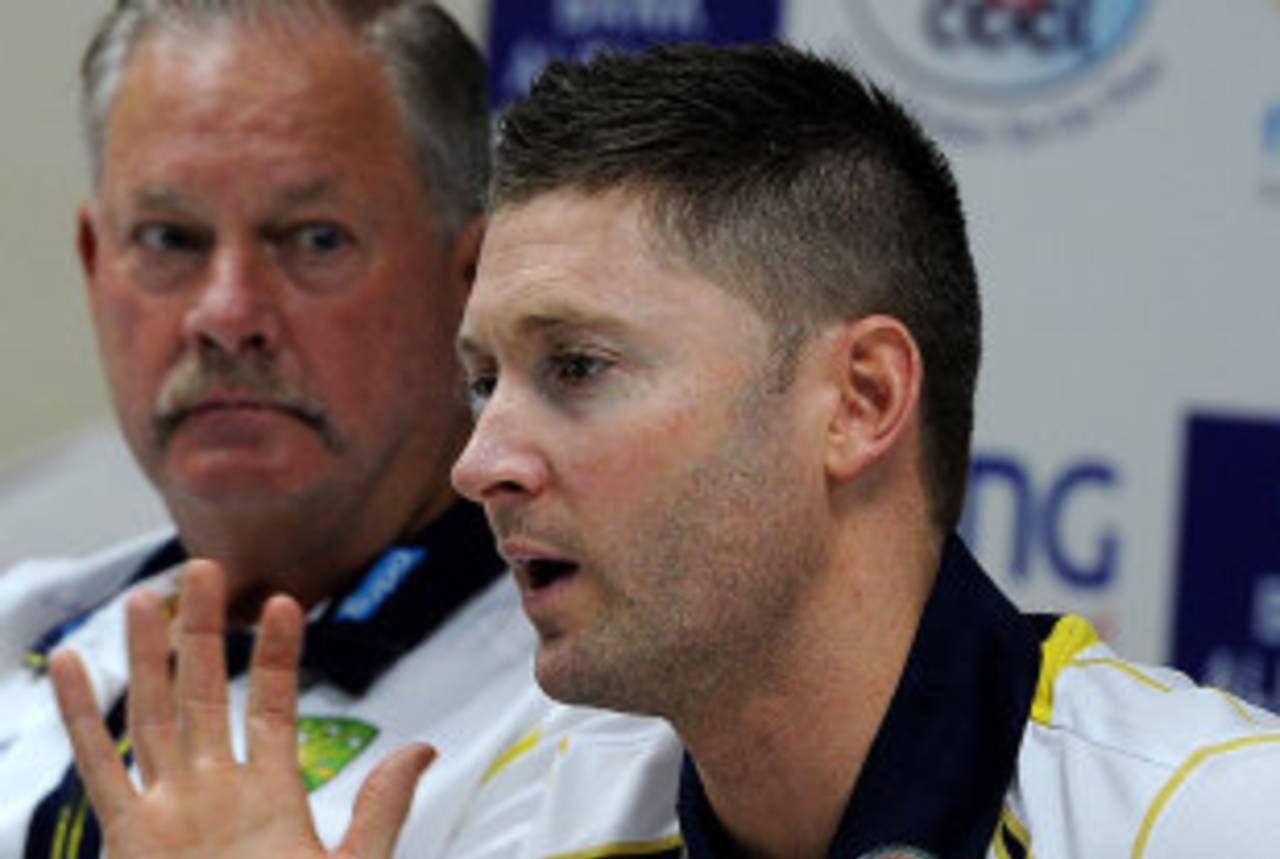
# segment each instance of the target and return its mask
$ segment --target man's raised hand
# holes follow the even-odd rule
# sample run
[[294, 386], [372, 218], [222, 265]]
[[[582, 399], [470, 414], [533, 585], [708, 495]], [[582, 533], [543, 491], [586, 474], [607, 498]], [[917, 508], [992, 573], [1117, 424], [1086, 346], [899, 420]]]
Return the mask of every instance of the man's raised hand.
[[247, 761], [239, 762], [233, 757], [229, 725], [224, 647], [225, 581], [221, 568], [209, 561], [191, 561], [183, 572], [178, 612], [176, 679], [171, 673], [169, 624], [160, 597], [142, 589], [127, 601], [130, 684], [127, 722], [142, 783], [141, 790], [134, 786], [105, 727], [81, 661], [69, 649], [53, 654], [49, 669], [81, 776], [101, 822], [106, 851], [114, 859], [333, 859], [383, 859], [390, 856], [420, 775], [435, 754], [426, 744], [407, 747], [388, 756], [368, 775], [357, 799], [351, 824], [340, 847], [328, 854], [315, 834], [297, 759], [297, 667], [303, 632], [302, 610], [286, 596], [275, 596], [264, 605], [253, 653], [246, 723]]

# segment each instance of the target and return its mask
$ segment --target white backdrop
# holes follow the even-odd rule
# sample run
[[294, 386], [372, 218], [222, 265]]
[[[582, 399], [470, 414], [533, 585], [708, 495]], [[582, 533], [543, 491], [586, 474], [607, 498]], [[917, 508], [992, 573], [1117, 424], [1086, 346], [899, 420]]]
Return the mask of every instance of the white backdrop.
[[[940, 133], [954, 161], [968, 206], [985, 299], [987, 354], [979, 400], [978, 453], [1010, 455], [1028, 471], [1039, 505], [1053, 482], [1085, 462], [1113, 472], [1114, 484], [1082, 483], [1057, 523], [1041, 523], [1025, 578], [1006, 577], [1007, 588], [1024, 603], [1076, 608], [1104, 623], [1124, 650], [1153, 658], [1165, 653], [1179, 519], [1185, 419], [1193, 409], [1280, 415], [1275, 369], [1280, 366], [1280, 290], [1275, 289], [1280, 235], [1280, 200], [1265, 191], [1278, 158], [1263, 147], [1264, 117], [1280, 103], [1280, 8], [1264, 2], [1151, 4], [1128, 41], [1077, 78], [1027, 98], [964, 98], [912, 78], [870, 39], [854, 34], [838, 3], [795, 4], [788, 28], [793, 38], [861, 58], [871, 72], [892, 81]], [[977, 482], [979, 520], [973, 530], [983, 557], [997, 570], [1009, 570], [1013, 527], [1005, 483]], [[1116, 559], [1110, 579], [1098, 588], [1079, 588], [1055, 569], [1044, 550], [1044, 528], [1060, 528], [1065, 552], [1088, 565], [1109, 535], [1116, 543]], [[971, 127], [987, 137], [971, 142], [955, 133]], [[1020, 127], [1037, 130], [1030, 140], [1015, 134]]]

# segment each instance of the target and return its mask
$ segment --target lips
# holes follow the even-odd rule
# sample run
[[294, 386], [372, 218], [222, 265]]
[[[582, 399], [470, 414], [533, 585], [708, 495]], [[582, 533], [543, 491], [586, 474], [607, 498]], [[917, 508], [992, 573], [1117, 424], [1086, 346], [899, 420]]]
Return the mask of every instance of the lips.
[[156, 395], [152, 419], [163, 442], [184, 420], [196, 415], [221, 411], [264, 412], [272, 411], [293, 417], [316, 429], [328, 443], [336, 446], [339, 440], [331, 434], [323, 401], [310, 393], [300, 380], [289, 377], [273, 356], [255, 354], [243, 356], [225, 354], [220, 351], [192, 350], [169, 371]]
[[302, 417], [306, 417], [306, 410], [285, 396], [267, 397], [255, 394], [244, 394], [228, 393], [208, 396], [192, 402], [174, 410], [174, 417], [180, 419], [212, 411], [229, 410], [262, 411], [270, 410]]
[[573, 559], [553, 551], [534, 547], [521, 541], [506, 540], [501, 547], [501, 553], [511, 567], [523, 591], [528, 593], [541, 591], [574, 575], [579, 570], [579, 564]]
[[182, 418], [186, 418], [214, 411], [231, 410], [266, 410], [270, 409], [282, 411], [280, 407], [271, 403], [261, 401], [228, 399], [229, 400], [212, 400], [195, 404], [179, 413]]
[[220, 391], [184, 402], [170, 402], [153, 417], [161, 442], [165, 444], [178, 428], [188, 420], [208, 415], [243, 413], [242, 414], [276, 413], [294, 418], [316, 430], [330, 447], [337, 447], [337, 440], [331, 434], [322, 410], [312, 408], [304, 401], [291, 399], [286, 396], [265, 396], [255, 393]]

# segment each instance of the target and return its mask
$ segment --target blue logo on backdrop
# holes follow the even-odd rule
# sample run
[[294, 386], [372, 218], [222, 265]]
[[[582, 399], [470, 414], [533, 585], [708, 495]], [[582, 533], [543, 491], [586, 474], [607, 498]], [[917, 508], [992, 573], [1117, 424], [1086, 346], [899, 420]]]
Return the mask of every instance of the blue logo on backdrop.
[[1280, 101], [1265, 108], [1261, 121], [1260, 145], [1262, 155], [1260, 175], [1260, 193], [1265, 202], [1280, 203]]
[[1203, 682], [1225, 688], [1250, 701], [1273, 708], [1280, 707], [1280, 422], [1195, 414], [1188, 423], [1173, 649], [1173, 663]]
[[1146, 9], [1147, 0], [850, 0], [847, 7], [861, 29], [876, 39], [903, 73], [960, 94], [984, 97], [1026, 93], [1071, 80], [1115, 54], [1133, 34]]
[[[1117, 576], [1121, 542], [1117, 527], [1106, 520], [1107, 501], [1121, 482], [1114, 466], [1096, 459], [1073, 460], [1055, 472], [1037, 477], [1023, 460], [1013, 455], [982, 453], [974, 456], [961, 531], [965, 541], [993, 571], [1007, 569], [1012, 580], [1026, 580], [1033, 568], [1045, 563], [1058, 580], [1075, 589], [1096, 590], [1110, 585]], [[1008, 542], [1001, 547], [991, 538], [1006, 534]]]
[[1273, 157], [1280, 157], [1280, 102], [1270, 108], [1264, 116], [1262, 126], [1262, 147], [1264, 154]]
[[655, 42], [686, 41], [692, 40], [719, 43], [738, 43], [774, 39], [777, 34], [781, 0], [493, 0], [490, 21], [489, 44], [491, 96], [496, 107], [525, 92], [530, 81], [552, 57], [583, 58], [603, 48], [636, 49]]
[[844, 45], [820, 31], [806, 37], [837, 55], [847, 54], [874, 77], [895, 84], [925, 126], [944, 143], [973, 146], [1004, 144], [1027, 146], [1086, 133], [1111, 116], [1127, 110], [1159, 82], [1164, 62], [1152, 50], [1132, 51], [1157, 5], [1146, 0], [843, 0], [839, 5], [847, 26]]

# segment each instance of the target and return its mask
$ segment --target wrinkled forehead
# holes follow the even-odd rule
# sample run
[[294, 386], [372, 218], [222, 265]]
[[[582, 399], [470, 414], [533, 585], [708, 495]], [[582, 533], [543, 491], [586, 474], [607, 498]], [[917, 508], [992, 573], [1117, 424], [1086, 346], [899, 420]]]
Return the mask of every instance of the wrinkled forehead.
[[242, 0], [228, 3], [204, 3], [174, 2], [158, 4], [147, 14], [139, 17], [132, 39], [134, 45], [156, 33], [167, 32], [188, 40], [215, 33], [237, 32], [268, 37], [304, 40], [314, 37], [319, 30], [358, 32], [352, 16], [344, 15], [338, 4], [322, 0]]
[[[108, 118], [112, 126], [128, 101], [144, 96], [166, 101], [153, 107], [189, 113], [208, 107], [211, 102], [242, 103], [247, 113], [260, 105], [291, 105], [296, 113], [312, 105], [321, 110], [330, 110], [336, 105], [353, 111], [362, 105], [387, 103], [390, 87], [375, 59], [348, 32], [332, 26], [313, 30], [304, 38], [273, 30], [252, 29], [229, 24], [189, 33], [159, 29], [145, 36], [129, 56]], [[168, 112], [151, 116], [152, 121], [162, 125], [172, 118]], [[300, 135], [310, 129], [296, 125], [292, 130]]]
[[[292, 76], [295, 87], [302, 64], [290, 61], [315, 56], [310, 47], [324, 46], [333, 65], [332, 46], [339, 45], [350, 55], [370, 53], [362, 35], [345, 24], [326, 3], [274, 2], [269, 3], [199, 4], [174, 4], [158, 6], [149, 16], [115, 33], [85, 59], [90, 109], [109, 117], [126, 83], [143, 69], [152, 68], [157, 57], [177, 56], [165, 69], [181, 84], [217, 75], [230, 79], [229, 71], [241, 71], [246, 78], [256, 77], [261, 84], [276, 84], [281, 77]], [[253, 54], [259, 58], [248, 64], [242, 59]], [[262, 58], [273, 60], [267, 66]]]
[[342, 31], [333, 31], [308, 42], [289, 41], [287, 50], [275, 35], [236, 30], [223, 33], [205, 33], [190, 42], [164, 31], [146, 38], [131, 58], [109, 116], [103, 178], [109, 187], [113, 178], [130, 182], [170, 181], [192, 167], [224, 162], [242, 172], [291, 174], [288, 180], [313, 179], [317, 173], [334, 177], [393, 174], [397, 180], [413, 166], [409, 140], [395, 102], [379, 66]]

